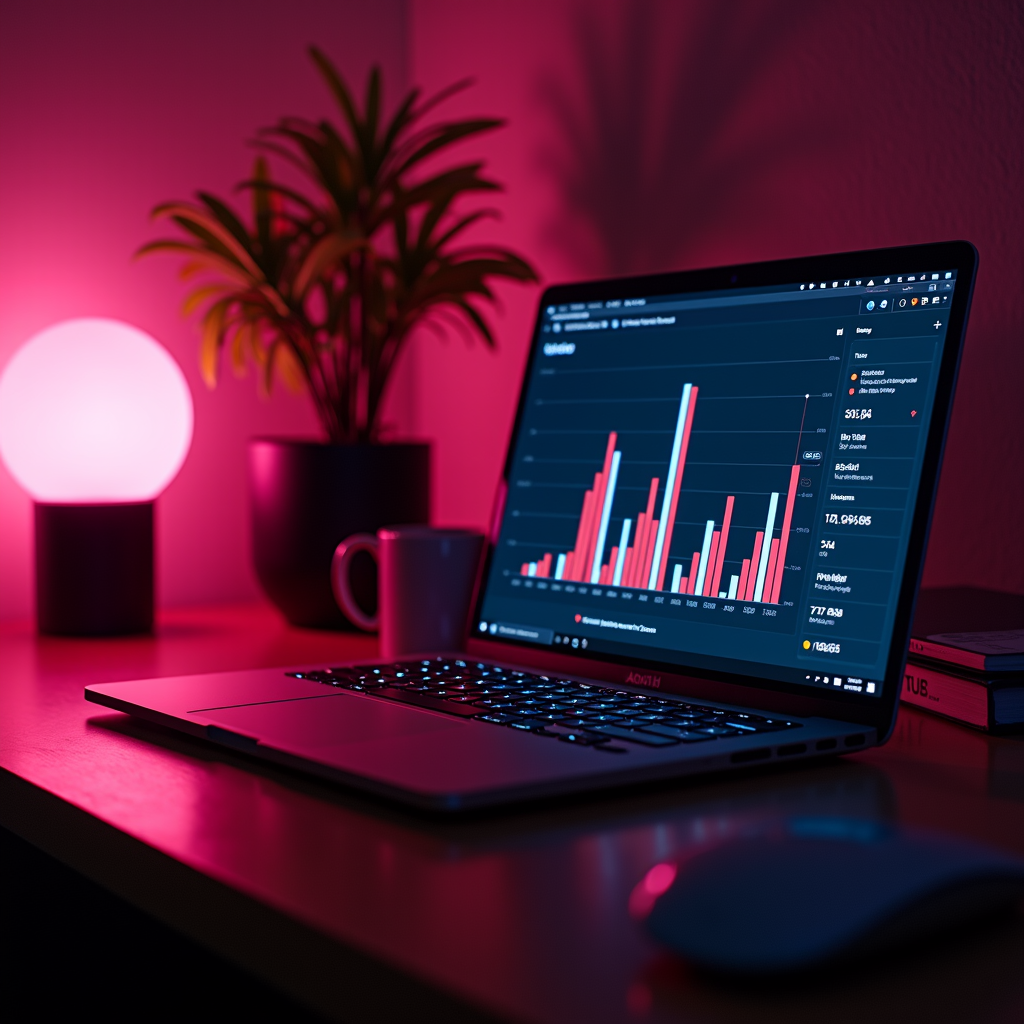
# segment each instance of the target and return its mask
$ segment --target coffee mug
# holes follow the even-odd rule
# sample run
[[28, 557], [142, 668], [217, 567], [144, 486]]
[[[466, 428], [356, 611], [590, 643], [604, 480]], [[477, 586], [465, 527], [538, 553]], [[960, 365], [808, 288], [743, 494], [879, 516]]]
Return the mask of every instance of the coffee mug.
[[[458, 529], [440, 529], [411, 525], [382, 528], [375, 534], [354, 534], [339, 544], [332, 559], [331, 576], [333, 592], [340, 608], [353, 623], [367, 631], [379, 630], [383, 658], [433, 651], [458, 651], [464, 647], [472, 596], [484, 540], [480, 533]], [[378, 563], [378, 614], [370, 617], [360, 608], [353, 597], [350, 576], [352, 558], [360, 551], [370, 552]]]

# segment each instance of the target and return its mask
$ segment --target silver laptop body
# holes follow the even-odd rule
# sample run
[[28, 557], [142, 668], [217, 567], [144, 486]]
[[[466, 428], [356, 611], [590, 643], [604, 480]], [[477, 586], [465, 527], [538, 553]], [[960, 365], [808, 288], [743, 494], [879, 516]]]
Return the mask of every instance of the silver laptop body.
[[885, 741], [894, 724], [913, 612], [977, 262], [972, 245], [955, 242], [552, 287], [542, 297], [465, 652], [425, 652], [397, 663], [321, 664], [88, 686], [85, 699], [245, 753], [426, 809], [455, 811], [579, 791], [856, 751]]

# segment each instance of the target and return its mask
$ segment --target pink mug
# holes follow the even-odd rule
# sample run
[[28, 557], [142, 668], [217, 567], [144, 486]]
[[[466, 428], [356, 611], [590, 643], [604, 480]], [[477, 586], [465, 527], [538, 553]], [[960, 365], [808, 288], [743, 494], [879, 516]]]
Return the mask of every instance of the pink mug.
[[[383, 528], [375, 534], [356, 534], [341, 542], [334, 553], [331, 569], [332, 589], [339, 606], [351, 621], [366, 631], [380, 630], [381, 656], [389, 659], [408, 654], [463, 650], [484, 538], [482, 534], [468, 530], [411, 525]], [[353, 598], [350, 576], [352, 557], [360, 551], [370, 552], [378, 562], [378, 615], [366, 615]]]

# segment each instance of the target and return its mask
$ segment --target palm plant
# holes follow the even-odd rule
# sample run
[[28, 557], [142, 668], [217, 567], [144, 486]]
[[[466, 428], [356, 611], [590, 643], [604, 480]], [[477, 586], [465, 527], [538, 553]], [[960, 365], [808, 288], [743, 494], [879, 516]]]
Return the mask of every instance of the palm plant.
[[[463, 163], [437, 171], [424, 170], [425, 163], [458, 142], [501, 126], [501, 120], [485, 119], [424, 123], [427, 114], [470, 83], [463, 81], [422, 102], [418, 89], [407, 94], [388, 123], [382, 119], [380, 72], [371, 70], [361, 111], [342, 77], [319, 50], [309, 51], [340, 109], [342, 126], [289, 117], [259, 134], [254, 173], [237, 188], [251, 194], [251, 223], [226, 203], [205, 191], [197, 193], [197, 202], [169, 202], [155, 207], [153, 216], [168, 218], [184, 231], [183, 237], [156, 240], [142, 247], [138, 253], [172, 252], [186, 255], [180, 275], [196, 284], [183, 305], [187, 315], [201, 310], [200, 366], [205, 380], [213, 387], [224, 348], [238, 372], [255, 363], [267, 394], [276, 373], [293, 386], [305, 384], [330, 443], [367, 443], [379, 440], [381, 403], [390, 373], [414, 326], [423, 323], [438, 329], [447, 320], [493, 347], [495, 340], [479, 306], [494, 304], [493, 279], [537, 280], [528, 262], [502, 247], [460, 244], [463, 231], [496, 212], [490, 209], [460, 210], [458, 201], [469, 193], [499, 191], [500, 185], [482, 175], [482, 161]], [[309, 193], [271, 178], [267, 156], [286, 160], [314, 187]]]

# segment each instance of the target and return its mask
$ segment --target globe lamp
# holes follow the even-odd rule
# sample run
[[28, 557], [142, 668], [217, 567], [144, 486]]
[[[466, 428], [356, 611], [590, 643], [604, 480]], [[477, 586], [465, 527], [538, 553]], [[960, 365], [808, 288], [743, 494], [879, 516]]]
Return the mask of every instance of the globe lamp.
[[38, 631], [58, 635], [116, 635], [151, 631], [153, 622], [154, 588], [154, 501], [180, 470], [190, 446], [193, 424], [192, 398], [183, 373], [169, 353], [149, 335], [125, 323], [110, 319], [90, 318], [61, 322], [34, 336], [15, 353], [0, 376], [0, 456], [14, 478], [34, 500], [36, 601]]

